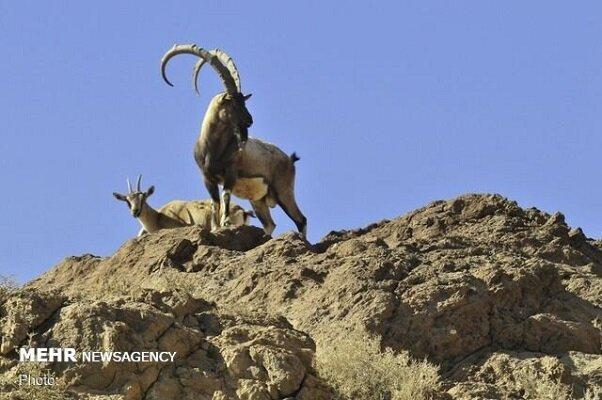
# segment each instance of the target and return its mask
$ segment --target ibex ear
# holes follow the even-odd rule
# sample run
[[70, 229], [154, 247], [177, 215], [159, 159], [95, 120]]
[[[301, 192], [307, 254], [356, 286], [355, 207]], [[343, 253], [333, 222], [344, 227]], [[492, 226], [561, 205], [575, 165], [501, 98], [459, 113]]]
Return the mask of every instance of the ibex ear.
[[146, 192], [146, 197], [149, 197], [154, 193], [155, 189], [154, 185], [152, 186], [150, 186], [148, 190]]
[[116, 192], [113, 192], [113, 196], [118, 200], [123, 201], [127, 201], [126, 196]]
[[243, 96], [244, 101], [247, 101], [252, 95], [252, 93], [248, 94]]

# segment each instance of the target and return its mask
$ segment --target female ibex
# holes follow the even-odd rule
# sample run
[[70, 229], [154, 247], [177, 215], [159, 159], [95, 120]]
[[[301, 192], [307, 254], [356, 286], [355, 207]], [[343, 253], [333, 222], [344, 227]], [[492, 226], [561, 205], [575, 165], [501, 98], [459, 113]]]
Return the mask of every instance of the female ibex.
[[[168, 229], [194, 225], [199, 225], [209, 230], [211, 229], [211, 206], [208, 201], [188, 201], [174, 200], [169, 202], [158, 210], [156, 210], [148, 204], [146, 200], [154, 193], [155, 188], [152, 185], [147, 191], [142, 191], [140, 187], [141, 181], [141, 175], [139, 175], [136, 190], [133, 192], [129, 179], [127, 179], [128, 191], [127, 195], [114, 192], [113, 195], [116, 199], [126, 202], [134, 218], [138, 219], [142, 227], [137, 236], [141, 236], [147, 233], [151, 233], [161, 229]], [[231, 211], [231, 221], [234, 226], [239, 226], [247, 224], [250, 217], [254, 216], [253, 212], [249, 212], [234, 204]]]
[[[215, 96], [211, 101], [202, 123], [201, 131], [194, 150], [195, 159], [204, 176], [204, 182], [213, 202], [213, 223], [222, 226], [230, 224], [230, 201], [231, 193], [241, 198], [249, 200], [266, 233], [271, 235], [275, 227], [269, 208], [278, 204], [295, 223], [299, 231], [305, 236], [307, 221], [297, 205], [294, 194], [295, 168], [294, 163], [299, 159], [294, 153], [289, 157], [277, 147], [255, 138], [248, 138], [248, 129], [253, 122], [244, 102], [252, 95], [242, 95], [239, 75], [233, 60], [224, 52], [219, 49], [208, 51], [193, 44], [173, 46], [161, 59], [161, 73], [166, 83], [173, 86], [166, 76], [165, 68], [171, 58], [180, 54], [190, 54], [200, 58], [193, 71], [194, 85], [198, 92], [196, 82], [199, 71], [205, 63], [209, 63], [221, 79], [226, 91]], [[223, 185], [221, 219], [218, 213], [220, 202], [219, 185]]]

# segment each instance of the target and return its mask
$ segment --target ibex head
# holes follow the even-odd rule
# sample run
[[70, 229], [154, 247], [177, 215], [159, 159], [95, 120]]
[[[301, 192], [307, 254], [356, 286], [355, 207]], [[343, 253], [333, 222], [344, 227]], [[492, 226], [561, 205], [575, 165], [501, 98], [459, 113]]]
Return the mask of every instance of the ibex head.
[[200, 58], [193, 70], [193, 85], [196, 92], [199, 93], [197, 84], [199, 72], [205, 63], [209, 63], [220, 77], [225, 88], [225, 92], [214, 97], [212, 103], [219, 107], [218, 116], [222, 122], [233, 124], [236, 133], [243, 142], [247, 140], [247, 131], [253, 122], [252, 117], [247, 108], [245, 103], [251, 96], [251, 94], [245, 95], [242, 93], [239, 74], [234, 62], [230, 56], [222, 50], [216, 49], [208, 51], [193, 44], [186, 44], [180, 45], [176, 44], [170, 50], [166, 52], [161, 61], [161, 69], [162, 77], [168, 85], [173, 86], [166, 76], [166, 66], [170, 59], [180, 54], [189, 54], [194, 55]]
[[142, 191], [140, 187], [141, 183], [141, 175], [139, 175], [137, 181], [136, 190], [134, 191], [131, 186], [129, 179], [127, 179], [128, 192], [127, 196], [113, 191], [113, 196], [118, 200], [126, 202], [131, 213], [134, 218], [139, 218], [146, 203], [146, 199], [153, 194], [155, 189], [154, 186], [150, 186], [148, 190]]

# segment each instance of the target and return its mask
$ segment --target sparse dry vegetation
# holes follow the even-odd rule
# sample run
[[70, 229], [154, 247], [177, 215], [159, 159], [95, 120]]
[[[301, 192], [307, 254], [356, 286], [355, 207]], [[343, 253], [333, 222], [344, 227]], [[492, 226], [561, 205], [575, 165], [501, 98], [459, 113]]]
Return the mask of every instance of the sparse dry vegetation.
[[328, 346], [324, 346], [318, 350], [316, 363], [318, 374], [330, 384], [336, 390], [336, 400], [422, 400], [433, 399], [440, 387], [438, 368], [425, 360], [421, 361], [412, 359], [407, 353], [396, 354], [390, 349], [381, 350], [379, 339], [371, 335], [362, 329], [356, 329], [344, 337]]
[[0, 275], [0, 303], [3, 303], [10, 295], [12, 293], [18, 288], [18, 283], [13, 277]]
[[514, 371], [514, 376], [518, 385], [522, 388], [524, 399], [541, 400], [568, 400], [572, 399], [572, 391], [570, 387], [564, 384], [558, 379], [554, 379], [548, 376], [543, 376], [537, 373], [536, 369], [528, 368], [527, 368]]

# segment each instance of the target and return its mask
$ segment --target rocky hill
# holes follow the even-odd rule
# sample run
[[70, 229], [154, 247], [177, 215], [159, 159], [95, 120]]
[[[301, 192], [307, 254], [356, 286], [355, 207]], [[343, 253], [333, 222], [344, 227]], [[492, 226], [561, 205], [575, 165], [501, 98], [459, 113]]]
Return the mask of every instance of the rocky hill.
[[127, 241], [113, 256], [105, 258], [88, 255], [69, 258], [3, 300], [0, 307], [0, 373], [8, 376], [19, 368], [15, 348], [23, 346], [89, 349], [177, 351], [176, 363], [55, 363], [48, 365], [75, 397], [146, 399], [210, 399], [215, 400], [328, 399], [337, 393], [315, 368], [315, 355], [358, 326], [379, 339], [383, 349], [389, 348], [438, 365], [442, 383], [434, 397], [453, 399], [491, 399], [538, 398], [530, 385], [550, 381], [569, 389], [569, 398], [602, 399], [602, 243], [587, 238], [580, 229], [569, 229], [561, 213], [550, 215], [536, 209], [524, 209], [499, 195], [467, 195], [448, 201], [438, 201], [402, 217], [351, 231], [332, 232], [313, 246], [292, 232], [270, 240], [255, 226], [209, 233], [197, 227], [168, 230]]

